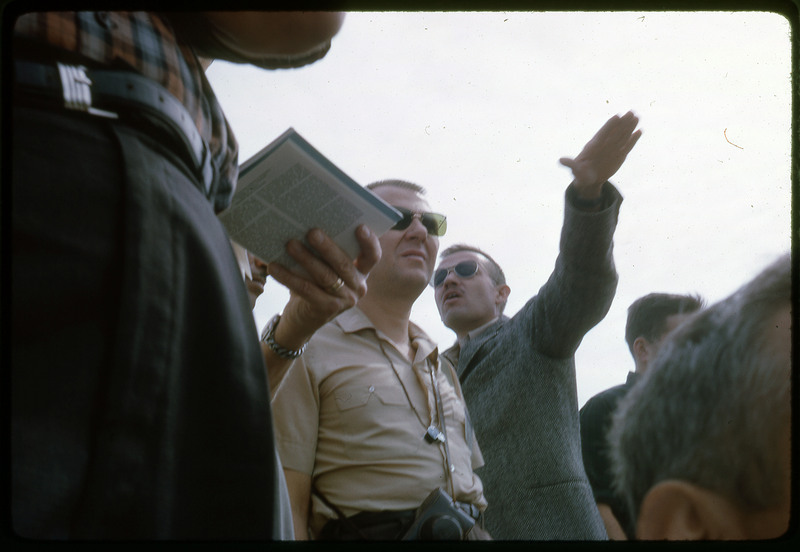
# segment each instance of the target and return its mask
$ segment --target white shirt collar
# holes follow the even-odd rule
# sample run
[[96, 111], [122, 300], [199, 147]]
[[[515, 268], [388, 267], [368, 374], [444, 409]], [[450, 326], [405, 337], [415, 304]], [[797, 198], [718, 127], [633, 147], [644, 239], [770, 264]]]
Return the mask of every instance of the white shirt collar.
[[458, 340], [458, 344], [460, 348], [463, 348], [467, 341], [475, 337], [481, 333], [486, 329], [497, 321], [501, 317], [497, 316], [485, 324], [478, 327], [468, 332], [464, 338]]

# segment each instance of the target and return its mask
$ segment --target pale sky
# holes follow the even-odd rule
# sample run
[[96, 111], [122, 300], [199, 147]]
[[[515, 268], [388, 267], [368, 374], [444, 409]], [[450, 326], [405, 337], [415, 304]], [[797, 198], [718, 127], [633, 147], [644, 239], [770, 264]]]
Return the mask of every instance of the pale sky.
[[[790, 24], [782, 15], [764, 12], [409, 12], [349, 13], [326, 58], [302, 69], [270, 71], [215, 60], [207, 73], [240, 144], [242, 162], [291, 126], [349, 176], [362, 185], [389, 177], [409, 180], [426, 188], [431, 209], [448, 215], [448, 231], [439, 249], [462, 241], [486, 249], [502, 266], [512, 290], [506, 313], [512, 316], [547, 280], [556, 260], [564, 208], [563, 195], [572, 175], [557, 159], [575, 156], [610, 116], [634, 110], [644, 134], [612, 182], [624, 196], [613, 244], [620, 284], [608, 315], [586, 335], [576, 355], [578, 405], [600, 391], [623, 382], [633, 363], [624, 340], [625, 313], [632, 300], [651, 292], [700, 293], [711, 303], [725, 297], [790, 248], [791, 78]], [[411, 318], [446, 349], [456, 337], [439, 319], [430, 287], [417, 301]], [[282, 309], [289, 294], [271, 278], [255, 309], [259, 328]]]

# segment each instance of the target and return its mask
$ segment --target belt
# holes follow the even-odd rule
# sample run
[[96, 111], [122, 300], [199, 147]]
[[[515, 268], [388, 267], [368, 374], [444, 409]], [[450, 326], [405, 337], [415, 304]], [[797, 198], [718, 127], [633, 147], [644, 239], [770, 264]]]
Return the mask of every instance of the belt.
[[25, 98], [32, 94], [39, 99], [54, 101], [68, 109], [85, 112], [94, 115], [124, 121], [129, 118], [152, 117], [163, 123], [183, 144], [193, 163], [193, 168], [202, 182], [206, 197], [211, 198], [213, 186], [217, 175], [207, 146], [188, 111], [176, 98], [161, 85], [139, 74], [123, 71], [88, 69], [84, 66], [59, 63], [53, 65], [31, 62], [15, 61], [15, 85]]
[[316, 539], [320, 540], [396, 540], [401, 538], [415, 520], [417, 510], [403, 510], [401, 511], [365, 511], [343, 519], [331, 519], [323, 527]]
[[[381, 540], [393, 540], [400, 537], [411, 525], [415, 518], [417, 513], [416, 509], [409, 510], [372, 512], [366, 511], [356, 514], [345, 519], [331, 519], [324, 526], [318, 538], [322, 540], [346, 540], [359, 539], [363, 535]], [[482, 515], [480, 509], [474, 504], [455, 501], [455, 506], [474, 519], [478, 524], [482, 524]]]

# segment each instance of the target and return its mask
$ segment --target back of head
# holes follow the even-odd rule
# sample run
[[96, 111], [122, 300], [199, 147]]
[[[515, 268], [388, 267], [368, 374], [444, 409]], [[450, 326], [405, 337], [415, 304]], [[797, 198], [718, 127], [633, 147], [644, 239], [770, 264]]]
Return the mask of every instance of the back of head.
[[649, 341], [654, 342], [660, 339], [667, 329], [667, 320], [670, 316], [695, 312], [703, 307], [704, 301], [699, 295], [684, 295], [661, 293], [651, 293], [634, 301], [629, 307], [625, 334], [625, 338], [632, 355], [634, 350], [634, 341], [639, 337], [643, 337]]
[[619, 404], [609, 436], [617, 490], [625, 497], [635, 527], [643, 499], [653, 486], [664, 480], [682, 480], [725, 497], [744, 511], [757, 511], [769, 508], [785, 499], [788, 489], [777, 447], [786, 439], [790, 413], [790, 340], [785, 328], [776, 347], [774, 330], [776, 317], [791, 305], [791, 257], [785, 255], [728, 298], [693, 316], [668, 336], [649, 369]]

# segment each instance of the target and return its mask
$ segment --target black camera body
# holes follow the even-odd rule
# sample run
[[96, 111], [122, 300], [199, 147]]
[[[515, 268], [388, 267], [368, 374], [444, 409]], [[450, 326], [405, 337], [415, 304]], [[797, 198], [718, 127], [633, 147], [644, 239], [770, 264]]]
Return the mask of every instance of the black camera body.
[[401, 540], [464, 540], [466, 535], [475, 524], [475, 520], [456, 506], [450, 496], [439, 487], [429, 495], [417, 510], [416, 518]]

